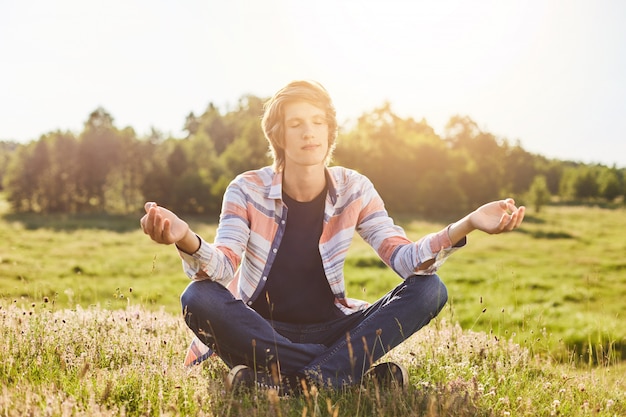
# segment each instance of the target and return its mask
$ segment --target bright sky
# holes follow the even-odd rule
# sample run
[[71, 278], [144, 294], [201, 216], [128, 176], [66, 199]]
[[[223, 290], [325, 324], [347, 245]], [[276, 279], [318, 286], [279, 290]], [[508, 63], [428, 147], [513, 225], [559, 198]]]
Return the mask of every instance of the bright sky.
[[148, 133], [151, 127], [178, 136], [189, 111], [200, 115], [211, 101], [224, 110], [246, 93], [267, 97], [292, 79], [316, 79], [327, 87], [334, 99], [340, 121], [352, 120], [389, 100], [393, 111], [403, 117], [424, 118], [440, 135], [452, 114], [469, 115], [482, 129], [512, 141], [519, 139], [524, 149], [550, 157], [626, 167], [626, 134], [623, 126], [626, 103], [626, 0], [527, 0], [523, 1], [411, 0], [321, 0], [311, 1], [275, 0], [178, 0], [55, 0], [0, 1], [0, 139], [24, 141], [38, 139], [40, 135], [58, 129], [80, 132], [90, 112], [101, 105], [113, 116], [117, 127], [132, 126], [140, 136]]

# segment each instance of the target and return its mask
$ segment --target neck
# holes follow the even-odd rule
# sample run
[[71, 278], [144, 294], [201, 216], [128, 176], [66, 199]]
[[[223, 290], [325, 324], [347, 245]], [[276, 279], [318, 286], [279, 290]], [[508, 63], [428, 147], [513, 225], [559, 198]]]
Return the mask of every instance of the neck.
[[314, 167], [298, 167], [301, 169], [285, 168], [283, 172], [283, 190], [293, 199], [300, 202], [306, 202], [311, 201], [321, 193], [326, 186], [325, 166], [316, 166]]

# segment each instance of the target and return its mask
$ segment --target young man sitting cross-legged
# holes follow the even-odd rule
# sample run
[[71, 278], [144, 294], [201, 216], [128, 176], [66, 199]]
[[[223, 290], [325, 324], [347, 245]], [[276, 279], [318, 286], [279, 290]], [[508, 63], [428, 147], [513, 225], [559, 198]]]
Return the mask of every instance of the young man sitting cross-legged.
[[[230, 368], [229, 386], [269, 385], [284, 393], [298, 390], [302, 381], [332, 388], [358, 384], [367, 373], [382, 381], [396, 381], [401, 387], [408, 383], [406, 371], [400, 364], [383, 363], [372, 367], [381, 357], [419, 330], [440, 312], [447, 300], [447, 290], [435, 271], [452, 252], [465, 245], [467, 234], [476, 229], [492, 234], [514, 230], [522, 222], [525, 209], [508, 199], [487, 203], [444, 229], [412, 242], [387, 214], [381, 198], [368, 178], [350, 169], [328, 165], [337, 137], [336, 113], [327, 91], [317, 82], [295, 81], [282, 88], [266, 103], [262, 126], [274, 158], [274, 165], [241, 174], [232, 181], [225, 192], [220, 219], [214, 242], [208, 243], [192, 231], [186, 222], [167, 209], [151, 202], [146, 204], [146, 214], [141, 220], [143, 231], [160, 244], [176, 244], [187, 274], [192, 280], [181, 297], [182, 309], [187, 324], [203, 344], [213, 349]], [[347, 297], [343, 272], [347, 252], [355, 231], [375, 250], [381, 259], [401, 277], [402, 281], [379, 300], [370, 305]]]

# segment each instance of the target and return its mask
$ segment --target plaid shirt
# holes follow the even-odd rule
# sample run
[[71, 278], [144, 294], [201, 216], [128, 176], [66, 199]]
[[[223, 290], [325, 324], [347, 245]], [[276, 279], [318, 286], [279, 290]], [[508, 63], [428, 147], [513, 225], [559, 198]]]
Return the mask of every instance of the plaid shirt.
[[[211, 279], [221, 283], [250, 306], [261, 292], [280, 246], [289, 212], [282, 200], [282, 176], [269, 167], [240, 174], [230, 184], [225, 192], [220, 219], [214, 243], [208, 243], [201, 238], [200, 249], [192, 255], [179, 251], [185, 273], [193, 280]], [[447, 228], [423, 237], [416, 242], [410, 241], [401, 227], [395, 225], [385, 209], [383, 201], [368, 178], [354, 171], [341, 167], [331, 167], [326, 170], [328, 189], [325, 205], [323, 231], [318, 245], [325, 273], [338, 307], [347, 314], [364, 307], [364, 303], [346, 298], [343, 270], [349, 246], [356, 231], [377, 253], [383, 262], [389, 266], [402, 278], [418, 274], [433, 274], [448, 256], [465, 242], [452, 246]], [[418, 270], [423, 263], [435, 259], [434, 263], [426, 269]]]

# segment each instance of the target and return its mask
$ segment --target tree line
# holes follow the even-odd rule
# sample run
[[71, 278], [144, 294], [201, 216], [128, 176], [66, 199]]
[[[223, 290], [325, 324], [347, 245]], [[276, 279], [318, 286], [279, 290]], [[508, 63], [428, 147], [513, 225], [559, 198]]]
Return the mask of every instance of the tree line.
[[[223, 111], [211, 103], [201, 115], [189, 114], [184, 123], [185, 138], [165, 137], [154, 129], [146, 137], [139, 137], [131, 127], [117, 128], [112, 117], [104, 108], [98, 108], [90, 114], [81, 133], [58, 131], [48, 133], [29, 143], [0, 142], [0, 184], [13, 212], [58, 213], [96, 213], [127, 214], [140, 212], [145, 201], [155, 201], [180, 213], [195, 214], [215, 214], [219, 212], [222, 196], [229, 182], [239, 173], [271, 164], [267, 143], [259, 126], [264, 99], [250, 95], [241, 97], [233, 108]], [[354, 120], [341, 127], [333, 163], [355, 169], [369, 177], [385, 201], [389, 212], [418, 214], [427, 217], [447, 217], [464, 213], [489, 200], [510, 196], [538, 210], [550, 201], [579, 202], [622, 202], [626, 193], [625, 170], [598, 164], [587, 164], [551, 159], [525, 151], [519, 142], [513, 143], [483, 130], [468, 116], [452, 116], [441, 136], [426, 121], [398, 117], [388, 102]]]

